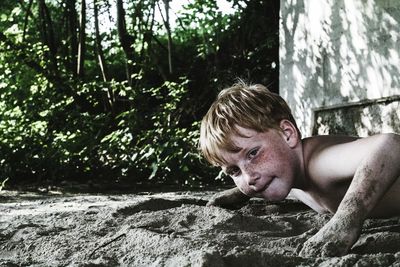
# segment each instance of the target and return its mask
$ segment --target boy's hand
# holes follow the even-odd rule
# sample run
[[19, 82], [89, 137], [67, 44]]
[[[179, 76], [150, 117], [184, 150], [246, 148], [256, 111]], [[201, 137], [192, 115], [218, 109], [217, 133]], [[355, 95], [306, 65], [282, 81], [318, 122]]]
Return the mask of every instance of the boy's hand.
[[237, 188], [227, 190], [223, 191], [216, 194], [210, 199], [206, 205], [209, 206], [218, 206], [226, 208], [233, 208], [241, 206], [242, 206], [251, 198], [244, 194]]
[[358, 238], [360, 234], [361, 230], [361, 225], [355, 222], [352, 222], [351, 219], [341, 216], [334, 216], [331, 220], [312, 237], [306, 241], [302, 248], [300, 252], [300, 256], [307, 257], [313, 256], [328, 257], [341, 256], [346, 254], [351, 248]]

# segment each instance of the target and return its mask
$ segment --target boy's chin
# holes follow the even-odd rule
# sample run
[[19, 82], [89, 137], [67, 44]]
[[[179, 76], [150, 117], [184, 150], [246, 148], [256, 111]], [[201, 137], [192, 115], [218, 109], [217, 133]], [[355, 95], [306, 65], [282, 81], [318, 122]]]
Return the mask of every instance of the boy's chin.
[[261, 192], [261, 196], [260, 197], [265, 199], [269, 201], [280, 201], [285, 200], [289, 193], [289, 192], [278, 191], [274, 192], [269, 192], [263, 191], [265, 192]]

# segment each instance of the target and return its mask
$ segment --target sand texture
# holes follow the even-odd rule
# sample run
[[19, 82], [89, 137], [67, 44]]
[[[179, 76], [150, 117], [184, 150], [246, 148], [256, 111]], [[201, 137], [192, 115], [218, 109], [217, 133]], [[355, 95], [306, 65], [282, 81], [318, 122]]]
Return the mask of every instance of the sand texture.
[[298, 256], [298, 251], [304, 242], [329, 220], [330, 215], [319, 215], [302, 204], [290, 200], [280, 203], [269, 203], [259, 200], [251, 200], [247, 205], [235, 210], [204, 206], [206, 201], [214, 192], [203, 192], [199, 193], [187, 192], [147, 194], [101, 195], [43, 195], [4, 191], [0, 193], [0, 266], [400, 266], [400, 217], [367, 220], [359, 240], [353, 247], [351, 253], [343, 257], [323, 258], [305, 258]]

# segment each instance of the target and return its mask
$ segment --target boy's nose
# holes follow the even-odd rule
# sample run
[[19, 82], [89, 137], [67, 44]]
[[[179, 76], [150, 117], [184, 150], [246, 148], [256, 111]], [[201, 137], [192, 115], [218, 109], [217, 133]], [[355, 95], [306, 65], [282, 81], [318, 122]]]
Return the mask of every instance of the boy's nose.
[[247, 176], [247, 184], [250, 186], [254, 186], [258, 183], [257, 182], [260, 178], [260, 176], [254, 173], [249, 173]]

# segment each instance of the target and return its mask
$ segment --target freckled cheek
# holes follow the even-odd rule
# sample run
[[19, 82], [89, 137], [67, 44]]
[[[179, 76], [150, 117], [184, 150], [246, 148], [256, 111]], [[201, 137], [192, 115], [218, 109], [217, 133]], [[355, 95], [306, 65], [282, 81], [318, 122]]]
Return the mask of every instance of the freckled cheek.
[[248, 168], [251, 169], [258, 171], [262, 173], [269, 172], [275, 169], [277, 161], [276, 155], [275, 155], [268, 153], [262, 153], [257, 157], [252, 160]]

